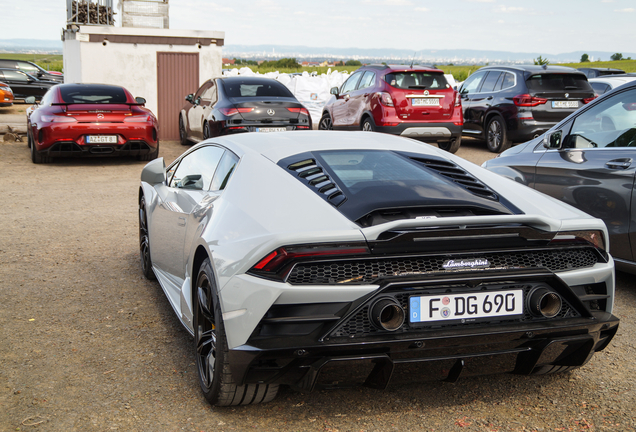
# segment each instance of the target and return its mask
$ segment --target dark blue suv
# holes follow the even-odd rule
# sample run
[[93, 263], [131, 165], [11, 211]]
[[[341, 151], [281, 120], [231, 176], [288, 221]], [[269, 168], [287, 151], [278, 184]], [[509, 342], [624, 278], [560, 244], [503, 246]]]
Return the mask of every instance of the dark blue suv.
[[462, 101], [464, 122], [463, 135], [481, 138], [485, 140], [490, 151], [499, 153], [509, 148], [512, 142], [522, 142], [537, 137], [576, 110], [594, 99], [595, 94], [584, 73], [568, 67], [554, 66], [495, 66], [483, 67], [471, 75], [462, 85], [459, 90]]

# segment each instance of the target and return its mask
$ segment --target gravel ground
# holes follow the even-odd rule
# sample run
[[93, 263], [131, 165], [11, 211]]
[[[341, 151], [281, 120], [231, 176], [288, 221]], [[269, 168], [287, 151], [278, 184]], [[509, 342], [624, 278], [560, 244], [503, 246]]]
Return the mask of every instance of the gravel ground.
[[[0, 223], [0, 431], [231, 431], [254, 430], [304, 431], [546, 431], [632, 430], [636, 427], [635, 389], [634, 308], [636, 293], [634, 277], [619, 273], [615, 312], [622, 320], [618, 335], [606, 350], [597, 354], [587, 366], [569, 373], [538, 377], [501, 375], [461, 379], [458, 383], [418, 382], [405, 372], [385, 391], [355, 388], [299, 393], [283, 388], [272, 403], [238, 408], [211, 408], [201, 395], [195, 374], [192, 338], [181, 326], [157, 283], [144, 280], [138, 266], [137, 199], [138, 178], [144, 163], [121, 159], [65, 160], [38, 166], [31, 163], [25, 142], [0, 142], [0, 165], [4, 174]], [[465, 140], [459, 154], [479, 164], [492, 156], [479, 142]], [[177, 142], [161, 142], [161, 155], [170, 162], [184, 150]]]

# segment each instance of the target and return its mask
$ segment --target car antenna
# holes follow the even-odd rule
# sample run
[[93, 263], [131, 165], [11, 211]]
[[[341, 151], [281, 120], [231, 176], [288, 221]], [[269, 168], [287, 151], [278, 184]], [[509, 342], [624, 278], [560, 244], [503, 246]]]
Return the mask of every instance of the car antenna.
[[412, 70], [414, 62], [414, 57], [416, 53], [415, 51], [414, 54], [412, 58], [412, 61], [410, 67]]

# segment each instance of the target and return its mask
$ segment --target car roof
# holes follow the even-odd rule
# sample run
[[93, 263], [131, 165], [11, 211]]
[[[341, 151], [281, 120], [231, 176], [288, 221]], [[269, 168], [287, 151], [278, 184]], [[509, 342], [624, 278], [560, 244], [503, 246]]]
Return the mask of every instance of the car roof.
[[219, 77], [216, 79], [222, 80], [229, 83], [234, 82], [243, 82], [249, 84], [257, 84], [260, 82], [266, 81], [269, 82], [274, 81], [278, 82], [277, 80], [270, 78], [258, 76], [259, 77], [251, 76], [232, 76], [230, 77]]
[[489, 70], [493, 69], [506, 70], [510, 70], [528, 72], [535, 74], [546, 73], [573, 73], [582, 74], [584, 73], [573, 68], [564, 66], [544, 65], [516, 65], [512, 66], [508, 65], [509, 66], [486, 66], [477, 70]]
[[396, 65], [374, 64], [363, 66], [359, 69], [372, 69], [384, 71], [388, 73], [393, 72], [421, 71], [432, 72], [444, 72], [437, 68], [431, 66], [423, 65]]
[[616, 71], [623, 72], [623, 70], [622, 69], [612, 68], [604, 68], [592, 67], [589, 67], [585, 68], [576, 68], [579, 70], [586, 70], [605, 71]]
[[587, 80], [591, 83], [596, 83], [594, 82], [609, 84], [613, 87], [616, 87], [625, 83], [630, 82], [636, 80], [636, 74], [625, 74], [623, 75], [608, 75], [594, 78], [590, 78]]
[[245, 154], [261, 155], [272, 161], [276, 162], [287, 157], [306, 152], [326, 150], [351, 150], [370, 149], [403, 151], [434, 155], [442, 155], [446, 158], [452, 157], [448, 153], [440, 151], [435, 147], [411, 139], [387, 134], [344, 131], [289, 131], [291, 132], [268, 133], [250, 133], [227, 135], [210, 139], [204, 142], [223, 145], [241, 156]]

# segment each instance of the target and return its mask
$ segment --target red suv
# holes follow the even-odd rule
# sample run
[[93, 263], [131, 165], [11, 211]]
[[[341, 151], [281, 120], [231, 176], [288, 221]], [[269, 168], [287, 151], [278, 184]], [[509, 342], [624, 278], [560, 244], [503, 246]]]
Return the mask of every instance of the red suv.
[[335, 87], [330, 90], [334, 97], [325, 105], [318, 129], [360, 130], [384, 132], [422, 140], [428, 142], [436, 142], [441, 149], [454, 153], [460, 147], [463, 122], [461, 102], [458, 92], [449, 85], [441, 70], [427, 67], [396, 65], [369, 65], [356, 70], [339, 89]]

